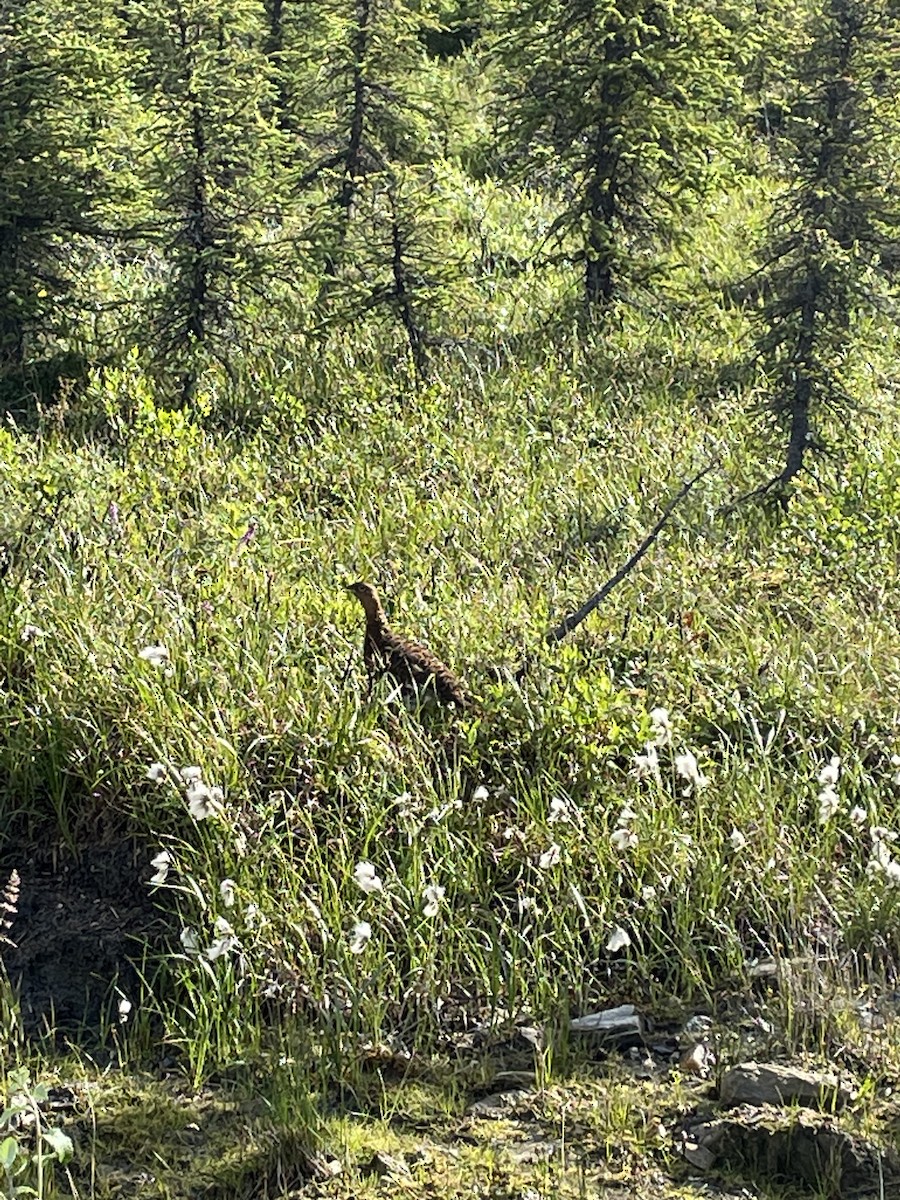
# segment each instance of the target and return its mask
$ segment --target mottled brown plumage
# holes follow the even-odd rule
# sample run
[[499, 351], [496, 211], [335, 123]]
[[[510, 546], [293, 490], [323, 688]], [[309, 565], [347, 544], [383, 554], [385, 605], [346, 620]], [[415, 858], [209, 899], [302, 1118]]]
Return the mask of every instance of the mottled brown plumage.
[[370, 680], [380, 674], [387, 674], [395, 681], [404, 697], [418, 699], [433, 695], [439, 702], [465, 707], [468, 702], [460, 682], [446, 666], [425, 646], [400, 636], [391, 630], [376, 591], [371, 585], [361, 581], [349, 585], [348, 589], [362, 604], [366, 617], [363, 653]]

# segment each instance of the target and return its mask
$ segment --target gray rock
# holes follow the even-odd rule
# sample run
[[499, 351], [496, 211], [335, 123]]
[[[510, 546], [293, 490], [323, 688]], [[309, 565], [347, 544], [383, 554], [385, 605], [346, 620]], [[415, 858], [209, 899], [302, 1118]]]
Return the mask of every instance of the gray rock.
[[724, 1075], [720, 1089], [720, 1101], [726, 1105], [746, 1103], [757, 1105], [767, 1104], [780, 1105], [796, 1103], [805, 1106], [833, 1111], [844, 1107], [853, 1097], [832, 1075], [814, 1073], [782, 1065], [747, 1062], [734, 1067]]
[[528, 1092], [518, 1089], [510, 1091], [495, 1093], [478, 1100], [471, 1104], [467, 1111], [469, 1115], [484, 1119], [503, 1119], [517, 1115], [526, 1107], [532, 1098]]
[[787, 1111], [770, 1106], [757, 1108], [749, 1105], [733, 1110], [728, 1117], [691, 1124], [682, 1134], [682, 1145], [690, 1149], [684, 1158], [705, 1170], [706, 1161], [720, 1169], [771, 1184], [819, 1188], [818, 1194], [863, 1198], [900, 1196], [900, 1160], [896, 1153], [840, 1128], [834, 1118], [802, 1110]]
[[604, 1038], [617, 1038], [642, 1035], [644, 1028], [643, 1018], [633, 1005], [623, 1005], [575, 1018], [570, 1021], [571, 1032], [591, 1034]]
[[715, 1152], [700, 1143], [687, 1138], [679, 1144], [679, 1150], [682, 1156], [693, 1166], [703, 1170], [709, 1170], [714, 1165], [716, 1158]]

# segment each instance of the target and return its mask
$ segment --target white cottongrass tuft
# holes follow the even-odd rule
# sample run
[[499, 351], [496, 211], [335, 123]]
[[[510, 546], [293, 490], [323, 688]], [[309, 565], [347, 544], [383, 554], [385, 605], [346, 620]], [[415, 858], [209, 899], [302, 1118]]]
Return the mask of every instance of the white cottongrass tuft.
[[138, 657], [155, 667], [161, 667], [169, 660], [169, 650], [163, 645], [151, 645], [144, 648], [138, 652]]
[[146, 773], [146, 779], [151, 782], [158, 783], [165, 782], [168, 777], [168, 771], [164, 763], [154, 762], [148, 766]]
[[425, 887], [423, 893], [424, 904], [423, 913], [425, 917], [431, 918], [436, 916], [445, 895], [445, 888], [439, 885], [432, 884]]
[[191, 955], [196, 955], [200, 953], [200, 943], [199, 938], [195, 930], [189, 926], [182, 929], [180, 936], [180, 941], [186, 954]]
[[558, 823], [571, 823], [572, 819], [572, 808], [568, 800], [562, 797], [556, 796], [550, 800], [548, 819], [548, 824], [552, 825]]
[[559, 864], [562, 853], [560, 845], [554, 842], [540, 857], [538, 865], [541, 870], [547, 870]]
[[633, 774], [638, 779], [652, 778], [659, 781], [660, 777], [659, 758], [657, 748], [654, 743], [647, 743], [643, 754], [634, 754], [633, 759]]
[[234, 906], [236, 888], [235, 881], [229, 877], [221, 881], [219, 887], [219, 892], [223, 905], [227, 908]]
[[835, 787], [839, 781], [841, 760], [839, 756], [833, 756], [828, 763], [821, 768], [818, 774], [818, 780], [819, 784], [827, 787]]
[[20, 640], [26, 644], [36, 640], [47, 635], [45, 631], [39, 627], [33, 624], [25, 624], [20, 631]]
[[626, 827], [619, 827], [610, 835], [610, 842], [613, 848], [621, 853], [634, 848], [638, 843], [638, 835], [632, 830]]
[[186, 786], [196, 782], [201, 782], [203, 773], [201, 766], [192, 765], [182, 767], [179, 773], [184, 785]]
[[360, 861], [354, 869], [354, 879], [363, 892], [367, 895], [383, 891], [383, 884], [373, 865], [366, 861]]
[[674, 763], [676, 771], [688, 785], [684, 792], [685, 795], [689, 795], [693, 792], [699, 792], [708, 785], [708, 778], [701, 773], [697, 759], [693, 751], [687, 750], [675, 756]]
[[615, 953], [632, 945], [632, 939], [626, 930], [620, 926], [616, 926], [612, 931], [606, 945], [607, 952]]
[[477, 787], [474, 792], [472, 798], [474, 802], [478, 803], [486, 801], [489, 797], [489, 792], [486, 786], [482, 784]]
[[865, 808], [858, 805], [852, 808], [848, 814], [850, 822], [857, 826], [862, 826], [868, 818], [868, 814]]
[[892, 778], [892, 783], [896, 786], [900, 786], [900, 754], [893, 754], [890, 760], [890, 764], [894, 771]]
[[743, 832], [735, 826], [732, 830], [729, 836], [729, 841], [733, 850], [737, 852], [745, 848], [747, 844], [747, 839]]
[[118, 1016], [120, 1024], [125, 1024], [128, 1020], [133, 1007], [132, 1003], [127, 998], [121, 997], [118, 1003]]
[[169, 873], [172, 861], [172, 855], [166, 850], [161, 850], [151, 861], [151, 865], [155, 872], [149, 881], [151, 886], [159, 886], [165, 883]]
[[186, 791], [186, 798], [191, 816], [197, 821], [206, 819], [217, 810], [223, 797], [223, 793], [220, 788], [210, 788], [200, 780], [190, 784]]
[[649, 714], [653, 736], [653, 742], [655, 746], [662, 746], [667, 745], [671, 742], [672, 732], [672, 725], [669, 711], [664, 707], [654, 707]]
[[873, 845], [871, 858], [867, 866], [867, 873], [871, 876], [882, 876], [888, 885], [900, 888], [900, 863], [892, 857], [892, 845], [897, 839], [897, 834], [882, 827], [871, 827], [870, 834]]
[[372, 936], [372, 928], [369, 922], [361, 921], [355, 925], [351, 934], [349, 948], [351, 953], [358, 955], [362, 953]]
[[214, 926], [215, 939], [205, 952], [208, 961], [215, 961], [219, 958], [227, 955], [237, 946], [237, 938], [233, 929], [229, 922], [224, 917], [217, 917]]
[[638, 843], [638, 835], [629, 827], [631, 822], [637, 818], [637, 813], [626, 803], [620, 811], [616, 828], [610, 837], [610, 842], [613, 848], [621, 853], [634, 848]]
[[820, 824], [825, 824], [833, 818], [840, 806], [840, 798], [833, 785], [827, 784], [822, 790], [818, 798], [818, 820]]

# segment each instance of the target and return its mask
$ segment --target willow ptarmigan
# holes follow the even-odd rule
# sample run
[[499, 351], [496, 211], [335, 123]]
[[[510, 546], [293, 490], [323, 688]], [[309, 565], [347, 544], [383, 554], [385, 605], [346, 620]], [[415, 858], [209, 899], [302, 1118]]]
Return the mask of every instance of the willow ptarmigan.
[[446, 666], [425, 646], [400, 636], [391, 630], [377, 593], [372, 586], [363, 581], [348, 585], [348, 589], [362, 604], [366, 617], [366, 625], [363, 650], [365, 663], [371, 680], [379, 674], [387, 674], [394, 680], [404, 698], [423, 699], [431, 695], [443, 703], [466, 707], [468, 700], [460, 682]]

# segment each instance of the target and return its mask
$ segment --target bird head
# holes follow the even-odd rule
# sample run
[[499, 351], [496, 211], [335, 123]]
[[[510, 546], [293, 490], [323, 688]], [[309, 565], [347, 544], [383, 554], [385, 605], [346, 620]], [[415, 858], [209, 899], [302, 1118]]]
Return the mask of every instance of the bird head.
[[373, 615], [381, 612], [381, 604], [377, 593], [371, 585], [362, 580], [346, 585], [346, 589], [358, 599], [367, 613]]

